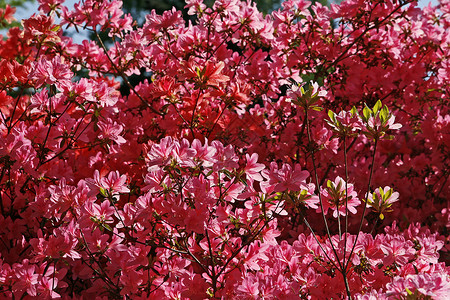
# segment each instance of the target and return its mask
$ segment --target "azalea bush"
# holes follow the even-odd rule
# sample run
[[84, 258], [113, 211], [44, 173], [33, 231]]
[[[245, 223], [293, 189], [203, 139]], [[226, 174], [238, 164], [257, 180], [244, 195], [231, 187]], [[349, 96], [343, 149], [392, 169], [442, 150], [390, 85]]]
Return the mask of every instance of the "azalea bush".
[[[23, 28], [12, 27], [0, 43], [0, 292], [2, 298], [127, 299], [339, 299], [445, 299], [450, 294], [449, 241], [450, 219], [450, 116], [449, 112], [450, 52], [450, 4], [446, 1], [420, 9], [415, 1], [374, 1], [350, 0], [328, 7], [300, 0], [287, 0], [279, 10], [265, 16], [251, 2], [221, 0], [208, 7], [200, 0], [187, 0], [184, 12], [172, 10], [159, 15], [152, 11], [141, 26], [121, 11], [122, 1], [82, 0], [70, 10], [59, 0], [38, 0], [40, 12], [22, 22]], [[96, 39], [77, 43], [64, 33], [70, 28], [87, 31]], [[0, 10], [1, 23], [12, 22], [14, 8]]]

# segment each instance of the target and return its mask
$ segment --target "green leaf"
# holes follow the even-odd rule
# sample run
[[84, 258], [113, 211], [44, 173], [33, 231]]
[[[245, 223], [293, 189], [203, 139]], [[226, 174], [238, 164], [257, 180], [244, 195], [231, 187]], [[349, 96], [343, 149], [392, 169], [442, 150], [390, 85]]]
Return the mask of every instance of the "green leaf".
[[380, 186], [379, 188], [379, 192], [381, 196], [382, 199], [384, 195], [384, 191]]
[[333, 182], [330, 180], [328, 180], [327, 183], [327, 187], [331, 189], [333, 185]]
[[364, 107], [363, 111], [364, 121], [366, 121], [367, 122], [370, 117], [372, 113], [371, 109], [366, 106], [367, 107]]
[[333, 111], [329, 110], [328, 113], [328, 115], [333, 122], [336, 123], [335, 113]]
[[382, 106], [382, 104], [381, 100], [378, 100], [374, 106], [373, 109], [373, 113], [376, 115]]
[[213, 169], [211, 169], [206, 175], [206, 177], [208, 177], [213, 173]]
[[222, 171], [226, 176], [227, 177], [230, 179], [233, 179], [234, 177], [234, 176], [229, 170], [223, 169]]
[[389, 118], [389, 110], [387, 106], [386, 105], [381, 109], [380, 114], [380, 119], [383, 125], [386, 123]]
[[342, 181], [339, 181], [338, 185], [335, 190], [337, 191], [341, 191], [341, 190], [343, 186], [342, 185]]
[[174, 170], [177, 175], [181, 175], [182, 173], [180, 168], [178, 167], [174, 167]]
[[107, 224], [106, 223], [101, 225], [106, 229], [111, 232], [113, 231], [111, 227]]
[[247, 188], [248, 186], [248, 184], [246, 179], [242, 177], [241, 178], [240, 176], [239, 181], [245, 185]]
[[385, 195], [385, 199], [389, 199], [391, 196], [393, 192], [393, 189], [389, 189]]
[[106, 189], [105, 189], [101, 187], [100, 188], [100, 194], [105, 197], [108, 197]]

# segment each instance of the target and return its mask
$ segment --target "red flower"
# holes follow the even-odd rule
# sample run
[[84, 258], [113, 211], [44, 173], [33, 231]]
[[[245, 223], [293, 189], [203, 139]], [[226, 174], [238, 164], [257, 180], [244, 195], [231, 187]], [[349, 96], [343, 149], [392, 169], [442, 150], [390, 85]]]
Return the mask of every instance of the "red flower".
[[6, 21], [9, 25], [11, 23], [15, 20], [16, 20], [13, 16], [16, 11], [16, 9], [15, 7], [11, 7], [8, 3], [5, 8], [0, 8], [0, 22]]

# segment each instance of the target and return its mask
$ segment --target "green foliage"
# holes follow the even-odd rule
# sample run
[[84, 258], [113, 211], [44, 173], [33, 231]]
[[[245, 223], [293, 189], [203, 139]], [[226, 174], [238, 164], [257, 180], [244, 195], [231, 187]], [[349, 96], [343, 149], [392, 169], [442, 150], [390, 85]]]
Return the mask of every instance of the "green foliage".
[[[32, 3], [35, 1], [33, 0], [0, 0], [0, 9], [5, 9], [8, 4], [12, 7], [25, 7], [26, 3]], [[14, 27], [20, 27], [20, 20], [17, 20], [10, 23], [4, 22], [0, 22], [0, 30], [5, 30]]]
[[0, 8], [5, 8], [7, 4], [8, 4], [13, 7], [24, 7], [26, 3], [32, 3], [35, 1], [33, 0], [0, 0]]

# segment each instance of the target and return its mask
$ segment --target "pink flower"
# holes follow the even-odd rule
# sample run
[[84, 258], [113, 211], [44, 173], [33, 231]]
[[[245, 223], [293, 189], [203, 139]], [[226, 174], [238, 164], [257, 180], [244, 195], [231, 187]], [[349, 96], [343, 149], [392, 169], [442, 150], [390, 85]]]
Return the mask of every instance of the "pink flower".
[[95, 203], [92, 201], [87, 201], [84, 207], [84, 208], [89, 215], [97, 221], [95, 222], [104, 223], [112, 223], [113, 221], [112, 217], [111, 217], [115, 212], [115, 208], [110, 206], [110, 201], [106, 200], [99, 205]]
[[339, 146], [339, 141], [337, 138], [333, 138], [333, 136], [332, 131], [324, 127], [319, 128], [313, 127], [311, 131], [312, 135], [312, 137], [316, 142], [320, 148], [319, 149], [325, 148], [330, 150], [335, 154], [337, 154]]
[[185, 8], [189, 9], [188, 10], [187, 14], [190, 15], [195, 15], [196, 13], [200, 13], [204, 11], [206, 9], [206, 5], [203, 2], [203, 0], [186, 0], [186, 4]]
[[258, 154], [254, 153], [252, 155], [246, 154], [246, 160], [247, 160], [245, 168], [244, 166], [244, 171], [248, 178], [252, 180], [260, 181], [264, 180], [260, 173], [265, 167], [263, 164], [257, 163], [258, 159]]
[[16, 10], [16, 8], [15, 7], [11, 7], [8, 3], [5, 8], [0, 8], [0, 20], [4, 19], [7, 23], [11, 24], [15, 19], [13, 16]]
[[290, 102], [292, 101], [293, 103], [305, 108], [313, 108], [317, 106], [315, 106], [321, 98], [326, 96], [327, 92], [323, 89], [319, 87], [318, 83], [311, 81], [308, 88], [305, 90], [304, 86], [300, 85], [293, 85], [289, 91], [288, 89], [287, 96], [288, 97], [287, 101]]
[[221, 73], [225, 66], [224, 62], [221, 61], [217, 63], [207, 61], [205, 65], [201, 68], [195, 61], [191, 60], [187, 64], [184, 69], [184, 78], [191, 79], [199, 85], [199, 87], [204, 87], [209, 86], [218, 88], [220, 84], [229, 80], [229, 77]]
[[164, 11], [162, 15], [158, 15], [154, 10], [149, 13], [146, 17], [146, 23], [144, 26], [144, 31], [147, 35], [152, 32], [156, 33], [162, 30], [167, 30], [174, 27], [184, 24], [182, 17], [182, 13], [179, 11], [177, 11], [174, 6], [171, 10]]
[[63, 89], [65, 87], [70, 85], [70, 81], [73, 75], [68, 66], [61, 58], [62, 57], [57, 56], [50, 60], [48, 60], [44, 57], [38, 60], [38, 61], [35, 65], [34, 71], [29, 75], [30, 79], [35, 80], [38, 87], [45, 84], [54, 85], [59, 89]]
[[38, 287], [38, 291], [41, 292], [39, 296], [45, 299], [50, 299], [61, 298], [59, 294], [54, 291], [58, 286], [58, 282], [59, 282], [58, 278], [43, 276]]
[[216, 149], [216, 151], [213, 156], [214, 162], [214, 167], [213, 165], [214, 170], [227, 169], [235, 169], [239, 167], [238, 162], [238, 158], [231, 144], [225, 147], [221, 142], [217, 141], [213, 141], [210, 145]]
[[424, 298], [427, 296], [433, 299], [447, 299], [450, 294], [450, 281], [447, 275], [438, 273], [426, 274], [417, 274], [407, 275], [404, 277], [398, 276], [394, 278], [392, 282], [387, 284], [387, 290], [386, 294], [390, 296], [399, 297], [403, 296], [404, 297], [408, 296], [408, 294], [413, 295], [417, 298]]
[[241, 285], [237, 287], [237, 291], [243, 295], [248, 299], [258, 299], [259, 293], [259, 284], [256, 277], [251, 275], [252, 274], [248, 274], [243, 280]]
[[9, 109], [8, 107], [14, 100], [14, 98], [8, 95], [7, 94], [5, 90], [4, 90], [0, 92], [0, 112], [6, 115], [10, 114], [9, 113]]
[[[22, 20], [24, 29], [23, 34], [24, 37], [35, 43], [40, 43], [47, 42], [56, 43], [61, 41], [60, 35], [62, 32], [58, 25], [54, 24], [54, 20], [53, 16], [46, 16], [41, 14], [37, 15], [33, 14], [29, 19]], [[53, 71], [57, 73], [62, 66], [58, 64], [58, 67], [47, 71], [50, 73]], [[51, 60], [60, 60], [62, 56], [56, 56]], [[48, 66], [45, 63], [42, 67]], [[67, 69], [67, 66], [64, 67]]]
[[264, 178], [268, 179], [268, 181], [262, 182], [261, 186], [264, 192], [269, 192], [269, 188], [274, 190], [272, 192], [280, 192], [288, 190], [293, 191], [298, 191], [306, 184], [306, 180], [309, 176], [309, 172], [305, 170], [302, 170], [300, 165], [295, 165], [294, 169], [288, 164], [283, 164], [281, 169], [278, 169], [277, 163], [272, 162], [269, 169], [263, 170], [262, 174]]
[[302, 189], [298, 195], [298, 199], [295, 200], [305, 204], [305, 206], [314, 209], [318, 209], [319, 207], [318, 205], [320, 201], [318, 196], [314, 193], [315, 189], [315, 185], [313, 183], [309, 183], [305, 185], [304, 185]]
[[401, 266], [405, 265], [413, 256], [415, 252], [413, 248], [413, 243], [410, 241], [406, 241], [403, 236], [394, 236], [396, 237], [386, 238], [380, 246], [381, 249], [385, 255], [383, 262], [386, 266], [395, 263]]
[[394, 123], [395, 121], [395, 117], [394, 115], [390, 115], [388, 119], [385, 121], [384, 121], [377, 117], [371, 117], [368, 121], [368, 126], [372, 128], [383, 128], [383, 130], [395, 129], [399, 129], [403, 126], [402, 125], [398, 123]]
[[[194, 17], [187, 23], [176, 9], [160, 14], [151, 11], [142, 27], [121, 10], [122, 0], [81, 0], [70, 10], [59, 0], [39, 0], [41, 13], [23, 21], [23, 29], [11, 28], [0, 41], [0, 286], [0, 299], [56, 298], [199, 299], [342, 299], [348, 294], [341, 273], [346, 272], [351, 295], [356, 299], [427, 298], [445, 299], [449, 293], [449, 269], [446, 263], [449, 238], [445, 235], [450, 227], [448, 161], [450, 114], [447, 106], [450, 74], [449, 50], [450, 0], [441, 0], [439, 6], [421, 9], [408, 1], [379, 1], [347, 0], [330, 8], [304, 0], [287, 0], [277, 12], [264, 16], [251, 1], [219, 0], [207, 8], [202, 0], [187, 0], [187, 8]], [[373, 179], [364, 204], [381, 217], [398, 205], [390, 218], [370, 233], [348, 234], [372, 229], [372, 215], [360, 216], [358, 191], [367, 187], [369, 176]], [[57, 14], [66, 25], [114, 37], [104, 48], [100, 40], [78, 42], [65, 34], [66, 28], [53, 22]], [[13, 8], [0, 9], [0, 26], [11, 22]], [[374, 143], [399, 126], [403, 124], [400, 138]], [[308, 181], [311, 172], [317, 173], [319, 180], [330, 178], [321, 188]], [[315, 212], [322, 208], [329, 225], [328, 235], [322, 218]], [[343, 215], [348, 216], [345, 228], [335, 221]], [[352, 184], [337, 176], [347, 170]], [[329, 127], [324, 126], [327, 115], [323, 109], [335, 110], [329, 113]], [[337, 137], [345, 139], [346, 157]], [[357, 112], [364, 102], [374, 105]], [[330, 18], [340, 20], [331, 27]], [[389, 224], [395, 218], [401, 226]], [[396, 109], [395, 117], [387, 108]]]
[[38, 0], [39, 4], [40, 2], [39, 10], [46, 14], [48, 14], [53, 11], [59, 8], [60, 5], [66, 1], [64, 0]]
[[[348, 214], [347, 210], [352, 213], [356, 215], [356, 207], [362, 202], [357, 198], [357, 194], [354, 190], [353, 184], [347, 183], [340, 177], [336, 177], [334, 182], [328, 180], [325, 188], [321, 187], [320, 191], [322, 198], [322, 202], [324, 213], [326, 215], [329, 209], [333, 210], [333, 217], [337, 218], [338, 213], [343, 216]], [[320, 207], [316, 212], [321, 212]]]
[[367, 136], [374, 139], [378, 139], [384, 136], [388, 130], [400, 129], [402, 126], [401, 124], [395, 123], [395, 116], [391, 113], [386, 105], [383, 106], [379, 99], [371, 110], [367, 105], [363, 110], [363, 113], [361, 117], [365, 125], [365, 131], [362, 132]]
[[213, 147], [208, 145], [208, 141], [209, 140], [205, 139], [205, 143], [203, 146], [201, 143], [198, 139], [196, 139], [191, 143], [191, 148], [196, 151], [195, 158], [195, 159], [201, 161], [203, 166], [205, 167], [209, 167], [213, 165], [214, 160], [214, 156], [217, 150]]
[[196, 150], [192, 149], [191, 145], [190, 145], [188, 140], [184, 139], [180, 140], [182, 141], [178, 141], [175, 143], [174, 152], [174, 156], [178, 163], [183, 167], [195, 167], [196, 164], [195, 159], [196, 154]]
[[86, 179], [86, 182], [89, 186], [95, 193], [99, 192], [106, 197], [108, 196], [112, 196], [116, 195], [120, 193], [127, 193], [131, 191], [126, 187], [127, 175], [120, 175], [118, 171], [113, 171], [109, 173], [108, 177], [101, 177], [99, 171], [95, 170], [93, 179], [90, 178]]
[[126, 187], [127, 176], [125, 175], [120, 175], [118, 171], [112, 171], [114, 172], [110, 172], [107, 178], [102, 178], [102, 185], [103, 187], [111, 192], [111, 194], [122, 193], [127, 193], [131, 191]]
[[[107, 82], [97, 82], [91, 86], [93, 87], [92, 93], [95, 97], [102, 107], [110, 107], [114, 106], [117, 102], [118, 100], [119, 92], [115, 89], [107, 84]], [[88, 100], [91, 100], [90, 96]]]
[[357, 113], [354, 107], [350, 112], [344, 111], [339, 112], [339, 114], [335, 114], [332, 110], [327, 113], [330, 119], [325, 121], [332, 127], [333, 131], [337, 132], [339, 136], [356, 136], [357, 131], [361, 130], [363, 125], [361, 119]]
[[26, 259], [21, 265], [17, 264], [13, 265], [16, 276], [18, 280], [14, 286], [14, 292], [22, 292], [26, 291], [30, 296], [37, 296], [37, 290], [39, 274], [36, 274], [35, 265], [29, 264]]
[[[75, 97], [79, 97], [78, 101], [82, 102], [87, 101], [92, 102], [96, 102], [97, 100], [93, 91], [94, 91], [94, 86], [96, 86], [96, 83], [92, 81], [85, 78], [81, 78], [79, 81], [72, 83], [70, 87], [68, 89], [71, 96]], [[96, 87], [95, 90], [97, 89]]]
[[393, 192], [393, 189], [387, 186], [382, 189], [381, 187], [376, 189], [373, 194], [371, 193], [368, 194], [367, 207], [371, 207], [376, 213], [378, 213], [381, 219], [384, 219], [384, 213], [392, 211], [391, 207], [393, 203], [398, 201], [399, 193], [397, 192]]
[[153, 170], [157, 170], [161, 166], [167, 163], [172, 158], [173, 154], [173, 150], [175, 146], [173, 139], [169, 136], [162, 139], [159, 144], [154, 144], [151, 148], [147, 155], [146, 159], [149, 172]]
[[123, 126], [114, 121], [110, 120], [112, 119], [107, 119], [105, 122], [101, 121], [98, 122], [98, 127], [101, 131], [98, 137], [99, 139], [107, 141], [113, 141], [119, 145], [124, 143], [127, 141], [119, 134], [121, 134], [123, 130]]

